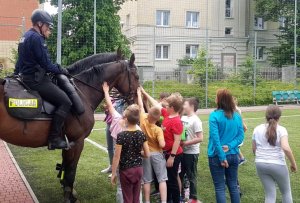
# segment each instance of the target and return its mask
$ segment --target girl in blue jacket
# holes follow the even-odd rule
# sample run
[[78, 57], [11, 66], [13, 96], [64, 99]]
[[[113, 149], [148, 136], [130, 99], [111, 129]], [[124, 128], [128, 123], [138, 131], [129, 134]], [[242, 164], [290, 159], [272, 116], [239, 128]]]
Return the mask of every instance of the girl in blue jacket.
[[229, 190], [232, 203], [240, 203], [240, 196], [237, 183], [238, 168], [239, 162], [239, 150], [238, 146], [243, 142], [244, 136], [243, 122], [240, 115], [235, 110], [235, 105], [233, 97], [229, 90], [225, 89], [219, 89], [216, 98], [217, 109], [209, 115], [209, 136], [208, 153], [210, 170], [214, 184], [217, 203], [226, 203], [225, 186], [227, 184]]

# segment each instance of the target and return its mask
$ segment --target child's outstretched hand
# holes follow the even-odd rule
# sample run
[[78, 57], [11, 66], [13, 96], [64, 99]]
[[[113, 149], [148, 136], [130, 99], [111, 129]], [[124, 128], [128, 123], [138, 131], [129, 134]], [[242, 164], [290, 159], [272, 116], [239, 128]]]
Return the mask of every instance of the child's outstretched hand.
[[141, 86], [139, 86], [137, 90], [137, 96], [140, 97], [141, 97], [142, 93], [141, 90]]
[[102, 86], [104, 92], [109, 92], [109, 87], [107, 83], [108, 82], [104, 82]]

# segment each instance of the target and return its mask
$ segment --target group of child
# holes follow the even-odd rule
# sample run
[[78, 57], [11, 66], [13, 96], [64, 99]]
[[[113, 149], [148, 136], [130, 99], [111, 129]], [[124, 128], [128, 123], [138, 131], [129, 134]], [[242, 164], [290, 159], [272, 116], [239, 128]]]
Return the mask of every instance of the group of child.
[[[202, 123], [196, 113], [200, 102], [195, 98], [183, 99], [179, 93], [167, 94], [162, 94], [159, 102], [154, 99], [141, 87], [137, 90], [138, 105], [134, 104], [127, 107], [122, 114], [115, 109], [109, 95], [109, 86], [104, 82], [103, 89], [109, 115], [106, 119], [112, 142], [110, 146], [115, 148], [114, 155], [110, 155], [112, 165], [101, 172], [111, 172], [111, 184], [117, 184], [117, 203], [137, 203], [141, 202], [150, 203], [151, 182], [157, 182], [161, 203], [181, 203], [184, 192], [181, 182], [184, 178], [189, 184], [189, 198], [187, 202], [195, 203], [199, 202], [197, 192], [197, 166], [201, 143], [203, 139]], [[217, 108], [209, 115], [209, 127], [208, 150], [209, 167], [215, 190], [216, 203], [226, 203], [226, 185], [229, 190], [231, 202], [239, 203], [241, 195], [238, 180], [238, 166], [246, 161], [238, 148], [242, 145], [244, 138], [244, 132], [248, 129], [241, 116], [241, 112], [237, 106], [237, 102], [228, 89], [217, 90], [216, 101]], [[293, 202], [290, 184], [289, 173], [286, 165], [285, 156], [291, 161], [291, 172], [297, 172], [297, 165], [288, 142], [288, 134], [286, 129], [278, 124], [281, 116], [281, 111], [278, 106], [270, 105], [266, 111], [266, 123], [255, 127], [253, 134], [253, 152], [256, 156], [255, 161], [256, 169], [265, 191], [265, 202], [276, 202], [276, 185], [277, 183], [282, 194], [283, 202], [291, 203]], [[141, 190], [142, 185], [144, 190], [144, 202]]]
[[159, 102], [154, 99], [140, 87], [137, 92], [138, 98], [138, 105], [134, 104], [129, 106], [124, 110], [123, 115], [116, 111], [109, 95], [109, 87], [105, 81], [103, 87], [109, 117], [109, 129], [110, 135], [113, 139], [115, 149], [111, 165], [108, 169], [103, 170], [102, 172], [111, 172], [111, 180], [112, 184], [117, 184], [117, 202], [132, 203], [142, 202], [142, 196], [140, 191], [142, 184], [144, 191], [144, 203], [150, 203], [150, 199], [151, 183], [156, 179], [159, 188], [160, 200], [163, 203], [170, 202], [177, 203], [181, 202], [182, 187], [179, 186], [178, 175], [180, 164], [181, 168], [180, 178], [187, 177], [190, 187], [189, 202], [195, 203], [199, 202], [197, 194], [197, 168], [198, 158], [200, 151], [199, 144], [203, 139], [202, 124], [199, 118], [195, 113], [199, 105], [199, 101], [195, 98], [191, 98], [184, 100], [179, 93], [174, 93], [170, 95], [162, 94]]

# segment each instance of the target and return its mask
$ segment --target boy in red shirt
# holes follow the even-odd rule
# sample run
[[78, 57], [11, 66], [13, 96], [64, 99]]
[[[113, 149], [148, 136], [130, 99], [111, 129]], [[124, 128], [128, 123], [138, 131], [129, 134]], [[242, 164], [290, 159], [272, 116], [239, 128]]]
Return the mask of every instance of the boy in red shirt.
[[169, 96], [166, 100], [166, 108], [161, 107], [158, 102], [154, 99], [141, 88], [142, 93], [146, 96], [147, 100], [154, 106], [158, 106], [161, 110], [162, 115], [164, 119], [162, 123], [162, 129], [164, 133], [164, 136], [166, 144], [163, 149], [165, 153], [165, 157], [167, 161], [167, 171], [168, 175], [167, 188], [167, 202], [180, 203], [180, 192], [178, 183], [177, 179], [178, 173], [178, 168], [181, 161], [182, 157], [183, 150], [180, 145], [182, 130], [183, 132], [183, 124], [182, 124], [179, 112], [181, 111], [183, 103], [183, 97], [178, 93], [174, 93]]

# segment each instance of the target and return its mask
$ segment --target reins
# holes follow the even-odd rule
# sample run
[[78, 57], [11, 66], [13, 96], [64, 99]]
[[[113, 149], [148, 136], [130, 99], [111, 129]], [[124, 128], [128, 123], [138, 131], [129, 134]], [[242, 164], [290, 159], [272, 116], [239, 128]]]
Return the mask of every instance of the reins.
[[[124, 95], [119, 95], [118, 98], [121, 99], [127, 100], [127, 102], [130, 101], [131, 98], [130, 97], [136, 93], [133, 93], [131, 87], [130, 70], [128, 65], [127, 63], [126, 68], [128, 78], [129, 88], [129, 93], [123, 96]], [[68, 74], [67, 76], [71, 78], [80, 82], [86, 86], [88, 86], [88, 87], [93, 89], [99, 92], [103, 93], [103, 90], [96, 87], [92, 85], [91, 85], [84, 81], [80, 79], [75, 76]]]

